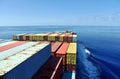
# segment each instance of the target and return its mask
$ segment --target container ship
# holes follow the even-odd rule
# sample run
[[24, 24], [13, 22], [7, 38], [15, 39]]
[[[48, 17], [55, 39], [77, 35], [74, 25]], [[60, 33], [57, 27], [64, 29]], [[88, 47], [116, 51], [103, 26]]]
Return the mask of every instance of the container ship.
[[10, 40], [0, 39], [0, 79], [76, 79], [76, 64], [77, 46], [77, 34], [74, 32], [70, 31], [66, 31], [64, 32], [54, 32], [35, 34], [26, 34], [28, 33], [17, 34], [13, 35], [13, 40]]

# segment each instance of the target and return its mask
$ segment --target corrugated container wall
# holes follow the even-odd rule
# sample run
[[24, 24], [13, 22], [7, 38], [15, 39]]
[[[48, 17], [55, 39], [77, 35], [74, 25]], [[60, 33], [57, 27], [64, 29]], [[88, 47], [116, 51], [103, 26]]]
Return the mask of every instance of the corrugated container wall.
[[38, 43], [39, 42], [30, 42], [23, 44], [24, 45], [17, 46], [8, 50], [6, 50], [2, 52], [0, 52], [0, 60], [7, 58], [7, 57], [17, 53], [18, 52], [22, 51]]
[[54, 55], [55, 55], [57, 51], [62, 44], [62, 42], [53, 42], [55, 43], [51, 43], [51, 54]]
[[0, 52], [13, 48], [17, 46], [19, 46], [26, 43], [25, 41], [19, 41], [17, 42], [3, 46], [0, 46]]
[[13, 37], [14, 40], [19, 40], [21, 35], [25, 35], [27, 33], [24, 33], [20, 34], [15, 34]]
[[66, 61], [67, 59], [66, 64], [76, 64], [76, 46], [77, 48], [76, 43], [70, 43], [70, 44], [67, 51], [66, 59]]
[[71, 34], [70, 33], [67, 37], [67, 42], [69, 42], [69, 43], [73, 41], [73, 35]]
[[77, 49], [76, 51], [77, 48], [76, 43], [70, 43], [70, 44], [67, 51], [66, 60], [66, 70], [70, 71], [68, 70], [72, 71], [70, 70], [75, 70], [76, 66], [76, 57]]
[[66, 55], [69, 44], [70, 43], [63, 43], [61, 47], [60, 47], [56, 53], [57, 58], [58, 57], [62, 57], [63, 59], [63, 65], [65, 65], [66, 59]]
[[0, 46], [4, 46], [10, 44], [17, 42], [18, 41], [9, 41], [7, 42], [1, 43]]
[[59, 35], [57, 34], [52, 34], [48, 36], [48, 41], [55, 41], [55, 37]]

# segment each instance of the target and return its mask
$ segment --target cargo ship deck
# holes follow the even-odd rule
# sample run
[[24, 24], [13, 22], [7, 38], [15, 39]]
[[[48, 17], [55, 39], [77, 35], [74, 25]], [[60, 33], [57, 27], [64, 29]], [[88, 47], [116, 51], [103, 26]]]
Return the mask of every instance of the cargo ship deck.
[[76, 79], [76, 64], [77, 42], [77, 34], [73, 32], [49, 32], [51, 33], [35, 34], [17, 34], [13, 36], [13, 40], [11, 39], [0, 39], [0, 79], [21, 79]]

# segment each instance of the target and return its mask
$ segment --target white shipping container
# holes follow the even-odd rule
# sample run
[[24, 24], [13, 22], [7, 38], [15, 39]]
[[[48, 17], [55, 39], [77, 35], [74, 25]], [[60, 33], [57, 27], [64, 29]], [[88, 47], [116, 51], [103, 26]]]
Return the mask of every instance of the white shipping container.
[[18, 41], [8, 41], [10, 42], [1, 43], [0, 46], [4, 46], [10, 44], [17, 42]]
[[30, 47], [38, 43], [39, 42], [30, 42], [26, 43], [22, 45], [12, 48], [2, 52], [0, 52], [0, 60], [7, 58], [7, 57], [17, 53], [18, 52], [25, 50], [25, 49]]
[[16, 39], [19, 40], [21, 35], [25, 35], [27, 33], [24, 33], [20, 34], [13, 35], [16, 36]]
[[73, 42], [76, 42], [77, 40], [77, 35], [73, 35]]

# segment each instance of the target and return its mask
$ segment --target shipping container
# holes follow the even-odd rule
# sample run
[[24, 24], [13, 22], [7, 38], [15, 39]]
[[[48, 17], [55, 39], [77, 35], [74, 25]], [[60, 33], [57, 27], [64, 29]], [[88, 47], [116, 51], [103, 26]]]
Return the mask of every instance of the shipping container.
[[55, 43], [51, 43], [51, 54], [54, 55], [55, 55], [55, 54], [59, 48], [62, 44], [62, 42], [53, 42]]
[[[0, 79], [31, 79], [41, 66], [47, 61], [50, 56], [51, 45], [48, 43], [46, 43], [42, 42], [44, 43], [37, 44], [34, 46], [30, 48], [34, 49], [33, 48], [37, 49], [38, 48], [38, 49], [37, 52], [33, 51], [28, 51], [24, 50], [23, 52], [20, 52], [14, 55], [9, 57], [4, 60], [1, 60], [0, 63]], [[39, 47], [40, 45], [41, 47], [40, 49]], [[38, 45], [38, 47], [36, 46]]]
[[65, 69], [67, 70], [65, 71], [71, 71], [76, 70], [76, 65], [71, 64], [67, 64]]
[[28, 36], [33, 34], [25, 34], [23, 35], [18, 36], [20, 37], [20, 41], [27, 41], [28, 40]]
[[52, 34], [53, 34], [53, 32], [49, 32], [44, 34], [48, 34], [44, 36], [44, 41], [48, 41], [48, 36]]
[[20, 39], [20, 35], [25, 35], [27, 33], [23, 33], [21, 34], [16, 34], [13, 36], [13, 40], [19, 40]]
[[76, 43], [70, 43], [70, 44], [67, 51], [66, 60], [66, 64], [74, 64], [72, 65], [76, 64], [76, 46], [77, 48]]
[[24, 50], [34, 45], [38, 44], [38, 42], [30, 42], [23, 44], [24, 45], [17, 46], [8, 50], [6, 50], [2, 52], [0, 52], [0, 60], [4, 59], [12, 55]]
[[17, 41], [17, 42], [3, 46], [0, 46], [0, 52], [10, 49], [15, 47], [26, 43], [25, 41]]
[[60, 35], [61, 35], [63, 34], [58, 32], [57, 34], [59, 35], [55, 36], [55, 41], [59, 41], [60, 37]]
[[60, 57], [51, 56], [48, 60], [39, 70], [33, 77], [32, 79], [60, 79], [60, 78], [62, 74], [62, 58]]
[[13, 40], [10, 39], [1, 39], [0, 41], [0, 45], [2, 43], [8, 42]]
[[56, 33], [54, 34], [52, 34], [48, 35], [48, 41], [57, 41], [55, 39], [57, 35], [58, 37], [58, 34]]
[[26, 40], [31, 41], [33, 41], [33, 38], [34, 34], [29, 34], [27, 35], [26, 36]]
[[67, 50], [69, 46], [69, 43], [63, 43], [61, 47], [60, 47], [56, 53], [56, 56], [59, 57], [63, 57], [63, 65], [65, 65], [66, 60], [66, 56]]
[[59, 37], [59, 41], [62, 42], [64, 42], [65, 36], [65, 34], [61, 34]]
[[77, 40], [77, 35], [73, 35], [73, 40], [71, 41], [76, 42]]
[[69, 43], [73, 41], [73, 36], [74, 35], [70, 34], [68, 35], [67, 36], [67, 42]]
[[10, 44], [17, 42], [18, 41], [10, 41], [6, 42], [2, 43], [1, 42], [0, 47], [3, 46]]
[[20, 35], [19, 37], [19, 41], [23, 41], [25, 38], [25, 36], [24, 35]]
[[[67, 42], [70, 41], [70, 40], [72, 36], [69, 36], [69, 35], [71, 35], [71, 33], [64, 33], [64, 35], [63, 35], [63, 42]], [[68, 40], [68, 38], [70, 39]], [[69, 37], [68, 37], [69, 36]]]
[[39, 41], [44, 41], [45, 39], [44, 38], [48, 35], [46, 34], [36, 34], [37, 38], [36, 40]]

